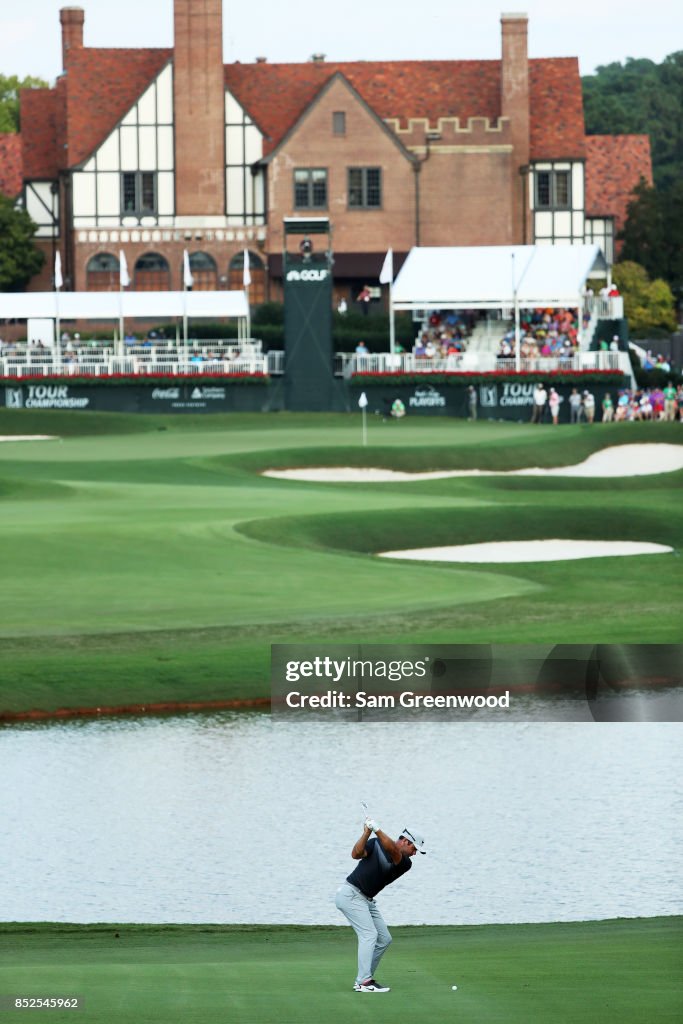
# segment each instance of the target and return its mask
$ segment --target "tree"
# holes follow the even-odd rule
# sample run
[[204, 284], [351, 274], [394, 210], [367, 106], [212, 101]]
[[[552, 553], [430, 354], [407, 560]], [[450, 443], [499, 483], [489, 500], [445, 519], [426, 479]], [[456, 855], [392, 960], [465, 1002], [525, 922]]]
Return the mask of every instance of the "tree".
[[631, 329], [636, 335], [645, 332], [652, 328], [662, 329], [673, 332], [676, 328], [676, 320], [674, 310], [674, 298], [671, 290], [666, 281], [659, 279], [652, 281], [644, 267], [632, 261], [622, 261], [613, 267], [613, 277], [624, 299], [624, 310]]
[[11, 200], [0, 194], [0, 291], [17, 291], [22, 289], [34, 275], [40, 271], [45, 261], [45, 255], [35, 246], [34, 239], [36, 226], [25, 210], [16, 208]]
[[622, 259], [641, 264], [652, 278], [661, 278], [668, 282], [679, 300], [683, 297], [683, 250], [680, 241], [683, 236], [683, 179], [666, 191], [649, 187], [643, 180], [634, 191], [634, 199], [629, 203], [626, 223], [619, 237], [623, 240]]
[[16, 76], [6, 76], [0, 74], [0, 133], [13, 133], [19, 131], [19, 91], [24, 88], [47, 88], [49, 83], [39, 78], [30, 76], [20, 79]]
[[627, 59], [624, 65], [617, 62], [598, 67], [595, 74], [582, 78], [586, 130], [588, 134], [648, 134], [651, 140], [654, 180], [659, 190], [666, 192], [681, 180], [683, 164], [683, 50], [668, 55], [660, 65], [648, 59]]

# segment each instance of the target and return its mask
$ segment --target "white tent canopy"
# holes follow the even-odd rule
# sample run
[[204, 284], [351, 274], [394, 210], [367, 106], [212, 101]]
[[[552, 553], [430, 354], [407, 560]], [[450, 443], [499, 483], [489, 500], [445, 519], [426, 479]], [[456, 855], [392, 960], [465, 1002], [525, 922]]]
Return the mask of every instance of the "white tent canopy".
[[170, 318], [174, 317], [201, 318], [247, 318], [249, 310], [246, 296], [243, 291], [170, 291], [50, 292], [0, 293], [0, 320], [10, 319], [23, 320], [28, 318], [71, 320], [116, 320], [134, 318]]
[[531, 307], [540, 306], [558, 307], [577, 306], [580, 302], [581, 291], [589, 276], [605, 276], [606, 264], [598, 245], [538, 245], [532, 246], [447, 247], [421, 247], [412, 249], [393, 285], [392, 304], [395, 310], [418, 309], [454, 309]]

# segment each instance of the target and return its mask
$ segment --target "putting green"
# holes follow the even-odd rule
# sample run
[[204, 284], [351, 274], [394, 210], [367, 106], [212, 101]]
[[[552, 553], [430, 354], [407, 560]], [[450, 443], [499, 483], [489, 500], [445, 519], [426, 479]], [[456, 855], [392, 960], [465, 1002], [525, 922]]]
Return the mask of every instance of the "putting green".
[[683, 443], [679, 424], [625, 424], [553, 428], [429, 419], [370, 425], [368, 448], [361, 447], [359, 415], [132, 416], [1, 411], [0, 433], [59, 433], [61, 440], [0, 445], [0, 538], [5, 583], [0, 604], [0, 710], [262, 696], [268, 693], [270, 643], [333, 639], [355, 642], [677, 642], [683, 585], [677, 554], [558, 563], [469, 566], [399, 562], [374, 557], [384, 549], [565, 536], [664, 543], [679, 551], [683, 546], [680, 494], [683, 471], [644, 478], [595, 479], [471, 477], [410, 483], [337, 485], [294, 482], [260, 477], [263, 468], [314, 465], [378, 465], [409, 471], [446, 468], [508, 469], [575, 464], [601, 448], [625, 443]]
[[[681, 1009], [680, 962], [683, 918], [658, 918], [570, 924], [393, 928], [394, 942], [383, 963], [380, 979], [393, 990], [384, 996], [359, 995], [351, 990], [355, 966], [355, 941], [350, 928], [185, 927], [17, 925], [0, 926], [0, 988], [3, 994], [82, 996], [84, 1020], [103, 1024], [238, 1022], [242, 1024], [348, 1024], [349, 1019], [376, 1023], [405, 1019], [444, 1022], [456, 1020], [508, 1024], [551, 1021], [555, 1024], [631, 1024], [679, 1022]], [[50, 1010], [49, 1019], [57, 1024], [73, 1018], [73, 1014]]]

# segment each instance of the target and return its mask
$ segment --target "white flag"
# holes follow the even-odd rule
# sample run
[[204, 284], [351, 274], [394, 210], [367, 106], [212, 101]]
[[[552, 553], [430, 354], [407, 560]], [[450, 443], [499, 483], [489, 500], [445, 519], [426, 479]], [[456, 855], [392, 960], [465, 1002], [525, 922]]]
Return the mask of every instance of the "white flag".
[[243, 287], [245, 288], [249, 287], [251, 283], [251, 279], [249, 257], [249, 252], [246, 248], [244, 251], [243, 274]]
[[61, 255], [59, 251], [56, 251], [54, 265], [54, 286], [56, 290], [62, 289], [64, 282], [62, 272]]
[[126, 257], [124, 252], [120, 249], [120, 287], [123, 288], [130, 286], [131, 281], [128, 270]]
[[365, 392], [362, 392], [359, 398], [358, 403], [359, 406], [362, 410], [368, 406], [368, 400]]
[[194, 283], [194, 279], [191, 271], [189, 257], [187, 250], [184, 250], [183, 257], [183, 282], [184, 288], [191, 289]]
[[387, 252], [379, 277], [380, 284], [391, 284], [393, 281], [393, 252], [391, 248]]

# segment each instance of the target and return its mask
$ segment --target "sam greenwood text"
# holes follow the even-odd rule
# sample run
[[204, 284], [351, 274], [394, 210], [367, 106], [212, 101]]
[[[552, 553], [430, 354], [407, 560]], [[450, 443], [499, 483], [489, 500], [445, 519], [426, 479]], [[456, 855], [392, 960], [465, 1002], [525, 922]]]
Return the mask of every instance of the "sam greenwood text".
[[336, 690], [329, 690], [321, 694], [305, 694], [298, 691], [291, 691], [286, 694], [285, 699], [287, 706], [294, 709], [389, 709], [398, 707], [407, 708], [510, 708], [510, 690], [498, 695], [468, 694], [427, 694], [405, 691], [398, 694], [369, 694], [363, 691], [352, 693]]

